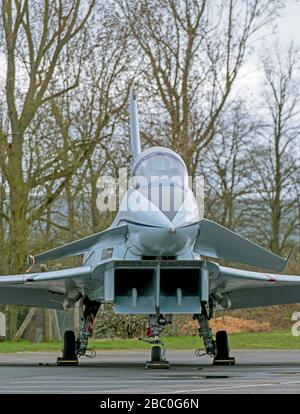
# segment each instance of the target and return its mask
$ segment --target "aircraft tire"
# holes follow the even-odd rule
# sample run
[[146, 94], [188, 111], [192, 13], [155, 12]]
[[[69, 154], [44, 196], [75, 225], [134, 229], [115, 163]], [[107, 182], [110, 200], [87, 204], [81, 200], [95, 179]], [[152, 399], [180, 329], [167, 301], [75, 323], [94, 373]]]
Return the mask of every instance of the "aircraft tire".
[[218, 331], [216, 334], [216, 342], [217, 358], [220, 359], [228, 359], [229, 357], [229, 353], [228, 336], [226, 331]]
[[75, 335], [73, 331], [65, 331], [64, 336], [63, 356], [63, 359], [66, 360], [71, 360], [76, 358], [76, 346]]
[[153, 346], [151, 350], [151, 362], [156, 362], [161, 361], [161, 347], [159, 346]]

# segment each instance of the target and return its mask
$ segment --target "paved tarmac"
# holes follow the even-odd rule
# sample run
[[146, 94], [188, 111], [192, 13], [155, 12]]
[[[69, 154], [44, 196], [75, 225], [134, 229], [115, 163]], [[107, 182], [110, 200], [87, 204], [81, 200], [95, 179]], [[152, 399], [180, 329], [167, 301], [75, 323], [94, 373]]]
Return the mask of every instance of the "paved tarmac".
[[188, 393], [192, 394], [213, 393], [270, 393], [274, 394], [289, 393], [300, 393], [300, 351], [243, 351], [239, 350], [231, 352], [236, 358], [236, 366], [215, 367], [211, 365], [212, 360], [208, 357], [197, 358], [192, 351], [168, 351], [167, 356], [171, 364], [170, 370], [145, 370], [145, 362], [149, 357], [149, 352], [141, 351], [98, 351], [96, 359], [81, 358], [79, 367], [59, 367], [55, 364], [57, 353], [28, 353], [0, 354], [0, 394], [17, 393], [79, 394], [84, 393], [102, 394], [115, 393], [148, 393], [173, 394]]

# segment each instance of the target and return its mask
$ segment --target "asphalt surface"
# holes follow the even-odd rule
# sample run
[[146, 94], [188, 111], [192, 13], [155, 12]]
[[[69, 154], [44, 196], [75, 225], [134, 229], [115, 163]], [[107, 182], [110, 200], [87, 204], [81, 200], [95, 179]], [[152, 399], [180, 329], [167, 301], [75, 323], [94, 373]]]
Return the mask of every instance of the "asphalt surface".
[[90, 393], [97, 394], [120, 393], [147, 393], [175, 394], [186, 393], [196, 394], [207, 393], [270, 393], [274, 394], [289, 393], [300, 393], [300, 351], [270, 351], [232, 351], [232, 355], [236, 357], [236, 366], [215, 367], [211, 365], [212, 360], [208, 357], [197, 358], [192, 351], [168, 351], [167, 356], [171, 364], [170, 370], [145, 370], [145, 362], [149, 357], [149, 352], [141, 351], [98, 351], [96, 359], [81, 358], [79, 367], [59, 367], [55, 364], [57, 353], [28, 353], [0, 354], [0, 394], [13, 393], [25, 393], [71, 394]]

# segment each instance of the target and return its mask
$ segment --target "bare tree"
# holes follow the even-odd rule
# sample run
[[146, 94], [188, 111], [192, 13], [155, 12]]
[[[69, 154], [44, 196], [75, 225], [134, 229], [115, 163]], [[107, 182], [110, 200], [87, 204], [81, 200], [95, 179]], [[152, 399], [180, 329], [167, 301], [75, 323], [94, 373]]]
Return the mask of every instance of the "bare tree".
[[6, 205], [7, 205], [7, 183], [5, 179], [5, 176], [3, 172], [5, 159], [5, 153], [1, 147], [2, 140], [0, 138], [0, 256], [1, 260], [0, 267], [0, 272], [4, 273], [6, 269], [5, 268], [6, 261], [5, 259], [7, 251], [6, 250], [6, 239], [5, 235], [8, 223], [8, 217]]
[[261, 127], [258, 132], [255, 147], [251, 152], [250, 162], [253, 170], [251, 185], [260, 199], [260, 203], [255, 203], [249, 211], [256, 216], [256, 231], [272, 251], [281, 254], [288, 251], [289, 247], [294, 244], [296, 232], [299, 227], [299, 218], [297, 211], [299, 204], [298, 190], [300, 185], [299, 178], [300, 143], [299, 139], [300, 129], [299, 119], [300, 101], [300, 95], [298, 87], [299, 81], [299, 50], [292, 45], [286, 51], [278, 46], [264, 53], [262, 60], [265, 77], [265, 87], [263, 91], [263, 102]]
[[[147, 82], [148, 104], [147, 112], [151, 115], [148, 127], [143, 128], [143, 136], [151, 144], [168, 144], [181, 154], [189, 167], [191, 175], [195, 174], [198, 160], [201, 153], [210, 143], [214, 134], [216, 122], [224, 107], [249, 49], [249, 42], [260, 29], [275, 17], [283, 3], [278, 1], [260, 0], [232, 0], [217, 2], [186, 0], [179, 2], [172, 0], [144, 0], [137, 2], [133, 0], [119, 1], [125, 23], [130, 27], [137, 46], [146, 58], [140, 69]], [[160, 97], [159, 102], [152, 97], [156, 94]]]
[[[128, 47], [128, 29], [119, 28], [117, 20], [110, 9], [102, 6], [96, 16], [101, 17], [102, 25], [97, 29], [92, 26], [88, 41], [94, 45], [85, 60], [85, 66], [82, 70], [82, 79], [80, 87], [55, 99], [51, 100], [51, 109], [58, 131], [64, 143], [65, 163], [69, 162], [67, 151], [74, 142], [85, 142], [89, 150], [85, 162], [78, 173], [76, 179], [65, 187], [68, 205], [71, 210], [75, 195], [83, 192], [90, 204], [91, 227], [85, 227], [85, 231], [99, 231], [105, 224], [107, 217], [101, 216], [96, 206], [97, 194], [97, 181], [100, 174], [111, 174], [117, 177], [117, 171], [122, 165], [122, 156], [124, 160], [124, 153], [117, 151], [124, 141], [124, 131], [123, 122], [124, 114], [127, 110], [128, 97], [131, 84], [131, 80], [130, 54]], [[71, 228], [71, 221], [77, 216], [70, 210], [69, 219], [69, 228]], [[64, 77], [67, 86], [68, 76]], [[79, 216], [77, 221], [81, 221]]]
[[[40, 2], [17, 1], [2, 0], [2, 24], [5, 38], [6, 70], [6, 100], [11, 139], [6, 141], [7, 160], [5, 171], [10, 191], [10, 252], [10, 270], [16, 272], [23, 268], [27, 242], [27, 223], [26, 219], [28, 195], [30, 188], [23, 172], [24, 150], [24, 135], [40, 107], [55, 96], [62, 95], [66, 90], [58, 88], [55, 92], [49, 93], [48, 88], [55, 72], [55, 68], [61, 52], [67, 44], [80, 33], [92, 12], [93, 2], [83, 12], [80, 0], [68, 1], [44, 2], [42, 8]], [[24, 75], [18, 78], [17, 68], [22, 68]], [[21, 81], [23, 88], [21, 92], [20, 85]]]
[[248, 179], [250, 173], [248, 159], [248, 150], [256, 130], [255, 119], [251, 119], [245, 104], [240, 100], [236, 100], [228, 106], [216, 124], [215, 132], [215, 136], [212, 144], [208, 150], [202, 154], [199, 171], [204, 175], [205, 190], [206, 194], [205, 203], [206, 216], [211, 218], [220, 224], [233, 230], [241, 231], [245, 224], [244, 220], [248, 210], [248, 203], [252, 196], [253, 192]]
[[[61, 53], [67, 44], [78, 39], [90, 16], [94, 5], [94, 0], [88, 3], [79, 0], [53, 1], [46, 0], [42, 3], [37, 1], [2, 0], [1, 17], [4, 40], [4, 54], [6, 58], [6, 77], [5, 81], [7, 120], [9, 124], [8, 131], [1, 131], [1, 135], [4, 139], [4, 145], [7, 158], [4, 167], [4, 171], [9, 187], [9, 271], [18, 272], [23, 269], [27, 247], [28, 223], [38, 217], [38, 212], [34, 212], [32, 216], [28, 221], [28, 199], [30, 190], [38, 185], [47, 174], [29, 178], [24, 170], [24, 138], [40, 108], [53, 98], [61, 95], [66, 92], [58, 83], [55, 90], [49, 90], [49, 86], [55, 75], [55, 70]], [[11, 331], [15, 330], [15, 317], [11, 316]], [[76, 81], [72, 87], [78, 86]]]

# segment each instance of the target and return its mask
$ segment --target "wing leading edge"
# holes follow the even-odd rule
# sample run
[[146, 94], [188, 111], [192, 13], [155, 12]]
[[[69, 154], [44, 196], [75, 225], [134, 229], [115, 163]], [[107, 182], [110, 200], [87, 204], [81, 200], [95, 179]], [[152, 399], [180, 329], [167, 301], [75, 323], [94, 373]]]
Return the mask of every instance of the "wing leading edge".
[[41, 263], [49, 260], [53, 260], [65, 257], [73, 256], [82, 254], [91, 249], [92, 247], [108, 238], [112, 238], [125, 236], [127, 232], [127, 224], [109, 228], [106, 230], [92, 235], [75, 241], [57, 248], [48, 251], [37, 255], [33, 258], [35, 263]]

